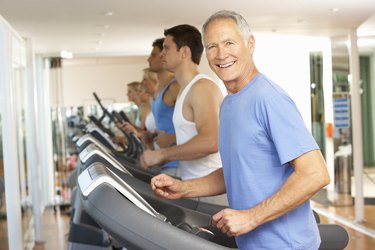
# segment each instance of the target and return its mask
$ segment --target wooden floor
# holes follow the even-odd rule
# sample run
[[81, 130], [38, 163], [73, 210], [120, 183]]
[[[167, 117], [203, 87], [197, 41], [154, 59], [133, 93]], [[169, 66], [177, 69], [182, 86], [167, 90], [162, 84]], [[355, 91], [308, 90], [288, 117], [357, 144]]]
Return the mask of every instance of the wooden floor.
[[[37, 250], [64, 250], [68, 249], [67, 242], [67, 236], [69, 231], [70, 217], [64, 210], [49, 208], [44, 211], [42, 218], [42, 241], [33, 243], [34, 247], [30, 249]], [[1, 218], [0, 223], [0, 250], [8, 250], [8, 240], [7, 233], [6, 220]]]
[[[338, 224], [344, 227], [348, 233], [349, 237], [349, 242], [345, 250], [371, 250], [375, 249], [375, 238], [370, 237], [347, 226], [327, 217], [320, 215], [321, 223]], [[333, 207], [335, 206], [326, 207], [317, 203], [313, 203], [314, 207], [322, 208], [353, 221], [355, 220], [354, 211], [354, 206], [341, 206]], [[361, 225], [375, 231], [375, 205], [365, 205], [365, 215], [366, 221], [360, 224]]]
[[70, 222], [70, 216], [66, 212], [66, 210], [62, 210], [58, 209], [55, 211], [52, 209], [48, 209], [50, 210], [46, 211], [43, 217], [43, 226], [42, 237], [44, 241], [37, 244], [34, 248], [34, 250], [64, 250], [68, 249], [67, 241], [68, 237], [69, 228]]

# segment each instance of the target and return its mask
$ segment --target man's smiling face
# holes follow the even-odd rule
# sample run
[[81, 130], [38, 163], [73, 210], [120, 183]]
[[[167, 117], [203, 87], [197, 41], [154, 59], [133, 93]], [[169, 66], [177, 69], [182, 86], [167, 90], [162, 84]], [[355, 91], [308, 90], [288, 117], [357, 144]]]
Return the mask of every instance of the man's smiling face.
[[211, 21], [206, 28], [204, 35], [204, 44], [205, 46], [207, 59], [211, 68], [224, 83], [230, 93], [238, 92], [248, 81], [248, 72], [250, 68], [253, 68], [252, 56], [254, 43], [253, 37], [252, 37], [246, 41], [236, 24], [235, 21], [229, 18], [218, 18], [218, 19]]

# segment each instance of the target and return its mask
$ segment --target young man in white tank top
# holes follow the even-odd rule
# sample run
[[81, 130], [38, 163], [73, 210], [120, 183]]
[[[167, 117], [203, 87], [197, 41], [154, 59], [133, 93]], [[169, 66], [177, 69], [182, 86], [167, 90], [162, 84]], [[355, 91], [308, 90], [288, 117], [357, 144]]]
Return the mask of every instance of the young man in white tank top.
[[[173, 118], [173, 123], [175, 127], [177, 145], [152, 151], [147, 149], [141, 157], [141, 164], [146, 169], [153, 166], [167, 161], [180, 160], [180, 173], [181, 179], [190, 179], [207, 175], [217, 169], [222, 167], [218, 149], [219, 110], [223, 97], [222, 93], [218, 85], [206, 75], [199, 74], [198, 67], [203, 50], [201, 35], [198, 29], [189, 25], [178, 25], [164, 31], [165, 38], [161, 54], [163, 65], [166, 69], [172, 71], [175, 75], [176, 79], [180, 86], [180, 90], [176, 102]], [[227, 205], [226, 196], [222, 197], [206, 197], [205, 201], [215, 203]]]

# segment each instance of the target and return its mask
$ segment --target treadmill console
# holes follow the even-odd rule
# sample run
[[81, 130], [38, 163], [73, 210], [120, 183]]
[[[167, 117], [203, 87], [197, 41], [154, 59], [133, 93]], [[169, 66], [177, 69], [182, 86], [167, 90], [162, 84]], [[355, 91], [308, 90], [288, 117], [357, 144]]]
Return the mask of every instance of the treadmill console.
[[166, 222], [166, 217], [158, 212], [146, 201], [130, 186], [109, 169], [105, 167], [102, 163], [96, 162], [91, 165], [87, 168], [79, 175], [78, 179], [78, 183], [82, 193], [85, 198], [96, 188], [102, 184], [105, 183], [113, 187], [126, 198], [139, 208], [145, 212], [161, 220]]

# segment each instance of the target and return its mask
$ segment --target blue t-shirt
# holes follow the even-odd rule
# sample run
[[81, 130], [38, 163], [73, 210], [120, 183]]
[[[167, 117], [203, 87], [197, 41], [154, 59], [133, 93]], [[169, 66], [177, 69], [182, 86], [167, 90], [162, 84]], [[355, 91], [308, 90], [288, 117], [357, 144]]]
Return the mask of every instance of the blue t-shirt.
[[[175, 81], [174, 77], [162, 90], [156, 99], [153, 99], [152, 102], [151, 108], [154, 116], [156, 128], [158, 130], [164, 131], [169, 134], [175, 134], [175, 130], [174, 128], [172, 119], [174, 110], [174, 106], [169, 106], [163, 101], [163, 97], [165, 93], [169, 87], [171, 83]], [[178, 161], [171, 161], [166, 163], [161, 167], [163, 168], [178, 167], [179, 163]]]
[[[221, 106], [220, 113], [219, 148], [223, 165], [224, 176], [229, 204], [231, 208], [241, 210], [248, 209], [255, 206], [277, 192], [294, 170], [289, 162], [307, 152], [319, 148], [308, 130], [295, 104], [283, 90], [264, 75], [260, 73], [239, 92], [225, 97]], [[320, 244], [319, 232], [309, 202], [305, 202], [301, 206], [278, 218], [262, 225], [250, 232], [235, 239], [240, 249], [317, 249]]]

